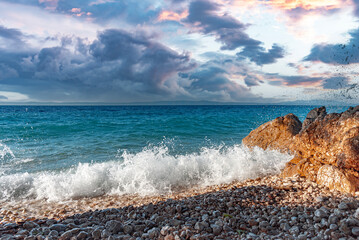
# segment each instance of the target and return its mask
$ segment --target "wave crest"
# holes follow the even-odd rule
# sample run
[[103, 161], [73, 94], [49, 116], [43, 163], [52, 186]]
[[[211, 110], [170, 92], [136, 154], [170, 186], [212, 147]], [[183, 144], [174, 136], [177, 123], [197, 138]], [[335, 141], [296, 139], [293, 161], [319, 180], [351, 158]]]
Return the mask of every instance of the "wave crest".
[[251, 150], [241, 145], [235, 145], [230, 147], [223, 146], [208, 148], [202, 148], [199, 153], [176, 155], [171, 155], [167, 146], [147, 147], [137, 154], [123, 152], [119, 159], [109, 162], [89, 164], [79, 164], [70, 169], [59, 172], [45, 172], [33, 174], [26, 173], [9, 175], [0, 177], [0, 200], [15, 200], [21, 198], [29, 198], [46, 199], [52, 201], [56, 201], [82, 197], [88, 197], [106, 194], [133, 194], [148, 195], [172, 192], [177, 188], [188, 187], [196, 185], [205, 186], [230, 182], [234, 180], [241, 180], [259, 177], [265, 175], [278, 173], [292, 156], [274, 151], [267, 151], [257, 148]]

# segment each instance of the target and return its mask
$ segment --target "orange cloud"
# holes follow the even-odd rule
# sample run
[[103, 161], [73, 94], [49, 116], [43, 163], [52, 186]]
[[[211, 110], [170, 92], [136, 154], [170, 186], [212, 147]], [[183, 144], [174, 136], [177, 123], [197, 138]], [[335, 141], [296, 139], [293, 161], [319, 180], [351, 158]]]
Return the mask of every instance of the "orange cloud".
[[346, 3], [350, 1], [346, 0], [245, 0], [247, 1], [239, 0], [235, 0], [236, 5], [241, 5], [252, 6], [258, 4], [269, 5], [279, 9], [290, 10], [297, 8], [301, 8], [307, 10], [315, 10], [313, 9], [323, 8], [328, 10], [332, 9], [336, 9], [342, 7], [343, 3]]
[[164, 21], [168, 20], [175, 21], [180, 21], [182, 19], [186, 18], [188, 15], [188, 10], [183, 11], [182, 13], [178, 13], [171, 11], [163, 10], [158, 17], [158, 21]]
[[302, 8], [306, 10], [311, 10], [319, 8], [324, 8], [329, 10], [332, 9], [340, 8], [342, 4], [343, 0], [324, 0], [326, 1], [320, 0], [271, 0], [267, 1], [258, 1], [263, 4], [267, 4], [281, 9], [289, 10], [297, 8]]
[[72, 7], [71, 12], [76, 13], [77, 13], [81, 12], [81, 8], [73, 8]]

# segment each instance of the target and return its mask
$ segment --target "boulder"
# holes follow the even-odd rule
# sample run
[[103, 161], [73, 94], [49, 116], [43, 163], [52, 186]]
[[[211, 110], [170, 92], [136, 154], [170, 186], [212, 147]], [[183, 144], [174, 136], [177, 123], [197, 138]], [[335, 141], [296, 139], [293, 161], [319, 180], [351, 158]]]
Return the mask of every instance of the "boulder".
[[355, 192], [359, 182], [357, 182], [355, 178], [348, 173], [334, 166], [330, 165], [324, 165], [319, 168], [317, 175], [316, 181], [318, 184], [327, 186], [330, 189], [334, 189], [343, 192], [349, 192], [347, 193]]
[[283, 117], [279, 117], [273, 120], [262, 125], [256, 129], [250, 132], [248, 136], [243, 139], [243, 143], [247, 146], [251, 148], [257, 146], [264, 149], [271, 149], [278, 150], [284, 152], [290, 151], [290, 146], [292, 143], [295, 135], [299, 133], [302, 125], [299, 119], [293, 114], [289, 114]]
[[295, 115], [289, 114], [262, 125], [250, 133], [242, 142], [249, 147], [257, 146], [266, 149], [274, 149], [284, 152], [290, 152], [295, 156], [286, 166], [282, 173], [282, 177], [289, 177], [298, 174], [318, 183], [343, 192], [353, 192], [359, 190], [359, 105], [339, 114], [337, 113], [327, 114], [325, 107], [317, 108], [310, 111], [307, 116], [302, 125]]
[[308, 126], [312, 123], [317, 119], [321, 120], [327, 115], [326, 108], [323, 106], [319, 108], [316, 108], [312, 110], [308, 113], [306, 118], [303, 123], [301, 132], [302, 131], [308, 128]]
[[336, 166], [340, 168], [345, 168], [359, 170], [359, 107], [358, 110], [350, 113], [351, 109], [343, 113], [339, 114], [335, 113], [326, 115], [322, 118], [317, 118], [303, 129], [300, 132], [295, 138], [292, 145], [292, 148], [300, 158], [304, 158], [315, 159], [312, 162], [319, 164], [327, 164]]

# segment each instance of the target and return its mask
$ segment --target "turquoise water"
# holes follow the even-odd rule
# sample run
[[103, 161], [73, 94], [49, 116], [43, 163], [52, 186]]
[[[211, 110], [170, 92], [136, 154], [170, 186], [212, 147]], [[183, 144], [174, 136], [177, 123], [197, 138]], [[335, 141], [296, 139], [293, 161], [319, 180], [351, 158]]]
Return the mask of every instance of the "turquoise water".
[[[52, 199], [56, 199], [105, 194], [140, 193], [147, 194], [170, 190], [176, 185], [211, 184], [245, 178], [278, 171], [290, 157], [271, 152], [257, 150], [251, 153], [241, 145], [241, 141], [249, 132], [265, 122], [292, 112], [302, 120], [314, 106], [0, 106], [0, 200], [30, 197]], [[341, 112], [347, 107], [330, 107], [327, 112]]]

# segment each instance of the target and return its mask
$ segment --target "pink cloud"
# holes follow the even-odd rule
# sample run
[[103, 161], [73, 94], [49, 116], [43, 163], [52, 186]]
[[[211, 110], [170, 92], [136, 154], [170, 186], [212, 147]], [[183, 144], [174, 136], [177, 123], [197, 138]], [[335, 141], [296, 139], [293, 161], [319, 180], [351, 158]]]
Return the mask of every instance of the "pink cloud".
[[73, 13], [77, 13], [81, 12], [81, 8], [72, 8], [71, 11]]
[[161, 12], [158, 17], [158, 21], [164, 21], [168, 20], [175, 21], [179, 21], [187, 17], [188, 15], [188, 10], [186, 10], [181, 13], [170, 11], [165, 10]]

